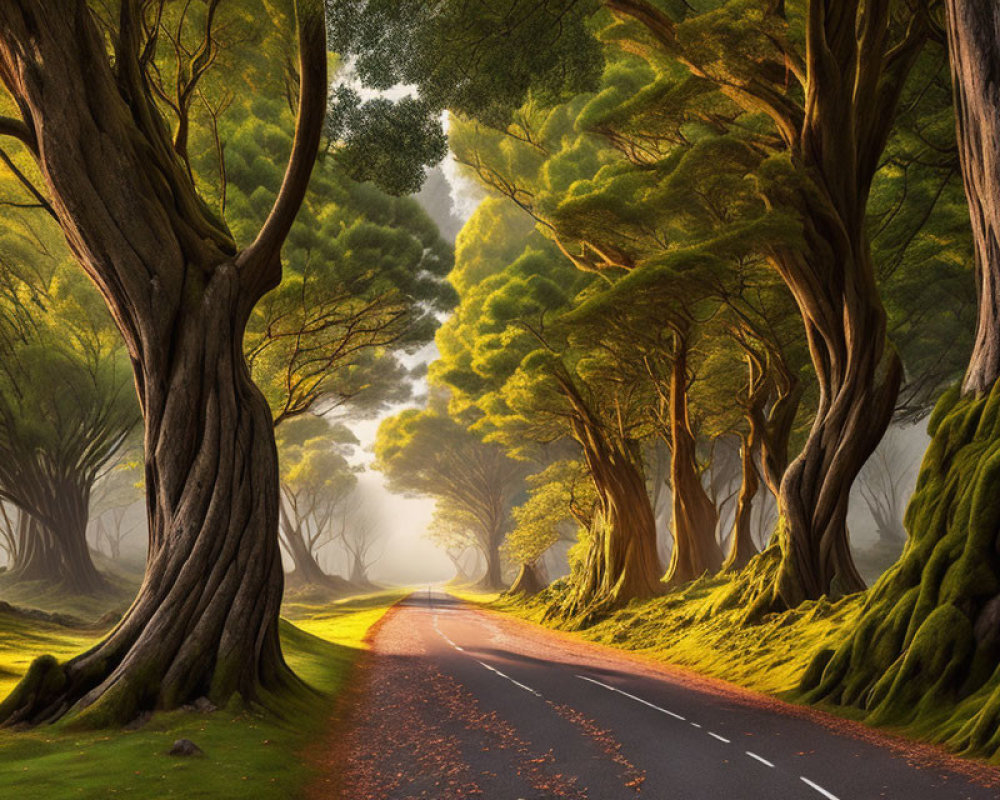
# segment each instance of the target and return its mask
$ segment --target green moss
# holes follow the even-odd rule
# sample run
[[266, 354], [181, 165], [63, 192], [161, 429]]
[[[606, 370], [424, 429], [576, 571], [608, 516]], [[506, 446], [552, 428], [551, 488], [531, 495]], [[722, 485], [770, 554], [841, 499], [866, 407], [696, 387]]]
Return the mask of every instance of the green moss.
[[905, 517], [909, 540], [899, 560], [871, 590], [856, 629], [846, 631], [833, 656], [817, 652], [815, 664], [803, 674], [802, 696], [809, 701], [833, 703], [859, 710], [871, 723], [901, 725], [962, 751], [996, 758], [1000, 746], [995, 733], [1000, 717], [1000, 674], [995, 673], [999, 644], [976, 634], [976, 625], [988, 603], [1000, 595], [1000, 409], [1000, 385], [984, 397], [961, 398], [955, 389], [945, 394], [933, 413], [930, 426], [933, 438], [922, 463], [917, 486]]

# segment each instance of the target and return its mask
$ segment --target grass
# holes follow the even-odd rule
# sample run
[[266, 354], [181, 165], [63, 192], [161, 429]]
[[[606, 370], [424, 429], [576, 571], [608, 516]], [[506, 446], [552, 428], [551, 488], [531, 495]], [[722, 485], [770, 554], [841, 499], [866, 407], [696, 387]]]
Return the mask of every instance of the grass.
[[[226, 708], [211, 714], [178, 712], [159, 714], [139, 730], [89, 733], [69, 732], [58, 726], [16, 732], [0, 731], [0, 797], [22, 800], [61, 800], [68, 798], [250, 798], [257, 800], [284, 800], [298, 796], [313, 773], [299, 755], [328, 720], [332, 707], [331, 703], [317, 703], [313, 713], [284, 722]], [[397, 591], [352, 598], [320, 606], [299, 603], [286, 608], [281, 633], [285, 657], [296, 672], [317, 689], [333, 695], [341, 688], [362, 648], [367, 631], [404, 592]], [[98, 632], [70, 629], [0, 613], [0, 693], [10, 689], [34, 657], [48, 652], [66, 658], [100, 638]], [[178, 758], [164, 754], [178, 738], [191, 738], [205, 753], [204, 757]]]
[[139, 586], [141, 576], [101, 569], [108, 582], [108, 591], [93, 596], [72, 594], [64, 592], [54, 592], [50, 583], [45, 581], [26, 581], [14, 579], [5, 573], [0, 573], [0, 600], [20, 608], [32, 609], [54, 615], [70, 617], [83, 623], [93, 622], [108, 614], [120, 615], [127, 609]]
[[[732, 579], [725, 576], [701, 579], [658, 599], [631, 604], [577, 633], [592, 641], [641, 654], [765, 693], [793, 700], [801, 677], [818, 648], [831, 645], [858, 616], [863, 598], [860, 594], [832, 603], [826, 600], [809, 602], [792, 611], [767, 616], [760, 624], [744, 625], [742, 608], [720, 608], [722, 599], [731, 592]], [[557, 586], [534, 598], [463, 594], [464, 598], [556, 629], [560, 625], [542, 618]]]

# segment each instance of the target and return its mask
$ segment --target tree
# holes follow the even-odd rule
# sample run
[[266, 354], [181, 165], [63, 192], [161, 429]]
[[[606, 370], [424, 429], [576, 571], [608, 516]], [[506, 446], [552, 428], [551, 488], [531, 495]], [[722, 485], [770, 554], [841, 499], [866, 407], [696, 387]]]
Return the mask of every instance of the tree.
[[[797, 232], [773, 237], [761, 250], [793, 294], [803, 321], [819, 392], [814, 422], [804, 446], [784, 476], [781, 493], [781, 553], [775, 578], [761, 606], [794, 606], [806, 599], [859, 590], [864, 586], [850, 558], [846, 525], [847, 500], [853, 480], [889, 425], [902, 376], [898, 354], [886, 344], [886, 315], [879, 296], [866, 221], [867, 201], [908, 76], [934, 28], [926, 5], [808, 0], [800, 14], [789, 13], [783, 1], [748, 8], [744, 0], [718, 0], [702, 10], [680, 3], [667, 6], [647, 0], [547, 3], [522, 16], [515, 12], [516, 2], [485, 4], [446, 3], [440, 8], [358, 0], [346, 4], [334, 21], [341, 52], [366, 52], [362, 77], [378, 83], [391, 76], [419, 85], [434, 102], [504, 131], [532, 92], [542, 105], [595, 84], [600, 56], [588, 28], [613, 20], [600, 36], [619, 52], [641, 53], [664, 78], [640, 98], [670, 118], [691, 99], [714, 106], [707, 125], [738, 137], [761, 159], [754, 173], [769, 208], [798, 217]], [[620, 136], [623, 128], [612, 124], [608, 135], [638, 164], [656, 163], [662, 140], [655, 136]], [[584, 242], [582, 268], [629, 269], [631, 264], [617, 252]], [[377, 7], [377, 23], [363, 28], [349, 23]], [[510, 134], [534, 143], [530, 133], [515, 120]]]
[[529, 488], [528, 499], [513, 510], [514, 527], [507, 536], [502, 549], [504, 557], [520, 570], [509, 590], [511, 594], [536, 594], [548, 584], [543, 557], [556, 543], [576, 538], [575, 534], [581, 529], [586, 530], [592, 525], [598, 499], [583, 465], [573, 461], [555, 461], [527, 479]]
[[994, 5], [948, 0], [946, 7], [961, 166], [971, 214], [979, 305], [975, 344], [963, 381], [942, 395], [929, 421], [930, 441], [904, 521], [910, 538], [899, 562], [888, 571], [871, 591], [857, 626], [836, 649], [818, 652], [802, 682], [808, 697], [861, 708], [871, 720], [903, 724], [931, 705], [951, 709], [973, 697], [978, 713], [959, 727], [942, 722], [951, 746], [969, 752], [995, 752], [998, 746], [998, 693], [995, 671], [1000, 645], [997, 635], [1000, 588], [998, 480], [997, 465], [1000, 452], [1000, 321], [997, 316], [996, 288], [1000, 281], [1000, 209], [997, 205], [1000, 124], [994, 88], [1000, 74], [1000, 11]]
[[[296, 134], [281, 187], [263, 225], [243, 247], [199, 194], [187, 156], [188, 106], [158, 102], [156, 56], [171, 48], [169, 36], [157, 37], [162, 3], [121, 2], [116, 20], [102, 19], [82, 0], [67, 5], [50, 0], [16, 0], [0, 7], [0, 74], [18, 116], [4, 118], [2, 126], [39, 163], [47, 196], [74, 255], [104, 297], [128, 347], [144, 419], [147, 497], [150, 529], [146, 578], [136, 600], [120, 624], [98, 646], [64, 664], [40, 658], [0, 708], [0, 721], [34, 723], [55, 719], [72, 710], [95, 725], [127, 721], [146, 709], [171, 709], [205, 695], [220, 706], [238, 694], [247, 703], [260, 703], [301, 686], [282, 658], [277, 632], [282, 580], [277, 538], [278, 500], [277, 464], [270, 409], [251, 380], [242, 349], [244, 328], [258, 300], [281, 281], [280, 250], [304, 196], [320, 142], [327, 99], [324, 8], [318, 0], [300, 0], [295, 7], [299, 54]], [[180, 95], [192, 94], [213, 60], [213, 4], [188, 45], [178, 48], [181, 68], [174, 77]]]
[[383, 538], [380, 531], [368, 516], [356, 505], [346, 506], [342, 513], [342, 522], [339, 534], [339, 541], [347, 556], [350, 564], [349, 573], [349, 581], [353, 586], [370, 589], [373, 585], [369, 577], [369, 570], [382, 556]]
[[20, 337], [3, 348], [0, 387], [0, 495], [17, 506], [29, 517], [21, 522], [22, 543], [9, 567], [10, 574], [17, 579], [46, 581], [53, 587], [79, 594], [92, 594], [108, 588], [91, 559], [87, 537], [92, 487], [103, 469], [121, 450], [140, 419], [126, 355], [104, 309], [87, 303], [92, 297], [66, 275], [36, 300], [35, 314]]
[[903, 524], [903, 514], [906, 504], [913, 463], [907, 463], [905, 453], [898, 439], [899, 433], [891, 430], [866, 464], [860, 475], [860, 493], [875, 524], [879, 539], [899, 550], [905, 542], [906, 534]]
[[288, 577], [289, 584], [318, 586], [341, 592], [347, 588], [344, 579], [324, 573], [317, 560], [320, 550], [336, 541], [343, 532], [336, 529], [341, 515], [357, 485], [357, 477], [346, 458], [345, 449], [359, 442], [344, 425], [331, 426], [324, 418], [309, 414], [289, 419], [277, 427], [276, 436], [279, 455], [282, 501], [279, 533], [282, 544], [294, 567]]
[[562, 612], [582, 619], [635, 598], [653, 596], [661, 590], [654, 518], [643, 475], [641, 442], [649, 427], [643, 412], [645, 397], [616, 378], [616, 354], [595, 346], [592, 335], [576, 336], [583, 328], [560, 323], [560, 315], [569, 312], [574, 297], [594, 279], [581, 273], [540, 237], [533, 239], [511, 263], [493, 259], [494, 272], [467, 291], [454, 317], [442, 329], [437, 339], [442, 358], [432, 365], [432, 376], [453, 387], [452, 412], [479, 415], [476, 427], [520, 459], [537, 461], [546, 445], [571, 441], [585, 463], [599, 500], [593, 519], [589, 560], [563, 601]]
[[442, 399], [434, 399], [431, 406], [424, 410], [408, 409], [384, 420], [379, 427], [375, 443], [376, 467], [385, 474], [390, 490], [410, 495], [428, 496], [437, 499], [439, 511], [452, 519], [460, 519], [473, 535], [486, 560], [486, 572], [481, 584], [490, 589], [501, 588], [502, 582], [499, 549], [507, 529], [512, 502], [521, 490], [522, 467], [506, 456], [499, 445], [484, 442], [462, 425], [444, 414]]

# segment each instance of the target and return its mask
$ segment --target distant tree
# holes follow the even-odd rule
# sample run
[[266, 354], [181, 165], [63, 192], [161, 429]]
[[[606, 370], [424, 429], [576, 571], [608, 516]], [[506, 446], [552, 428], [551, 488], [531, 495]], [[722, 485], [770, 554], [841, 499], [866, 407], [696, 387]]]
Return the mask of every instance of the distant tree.
[[878, 536], [885, 542], [900, 550], [906, 539], [903, 517], [911, 486], [913, 461], [908, 459], [899, 440], [899, 433], [891, 429], [865, 465], [860, 475], [860, 493], [875, 524]]
[[502, 553], [509, 562], [517, 567], [519, 572], [509, 591], [513, 593], [535, 594], [548, 584], [543, 558], [557, 542], [575, 540], [579, 529], [589, 529], [599, 500], [585, 468], [579, 462], [557, 461], [527, 479], [528, 499], [513, 510], [514, 525], [504, 542]]
[[119, 452], [140, 420], [128, 359], [104, 309], [98, 306], [90, 293], [75, 286], [71, 276], [62, 276], [43, 294], [35, 294], [36, 310], [18, 339], [10, 341], [0, 354], [0, 494], [31, 517], [22, 524], [23, 543], [8, 570], [13, 577], [26, 580], [40, 580], [76, 593], [95, 593], [107, 587], [93, 563], [87, 542], [91, 493], [98, 476]]
[[124, 525], [127, 515], [143, 500], [142, 485], [142, 462], [135, 452], [131, 452], [126, 448], [115, 463], [108, 465], [97, 481], [91, 494], [89, 514], [95, 549], [104, 550], [113, 560], [121, 559], [121, 543], [132, 531]]
[[369, 588], [373, 586], [369, 576], [369, 571], [373, 565], [379, 561], [384, 553], [384, 538], [380, 530], [358, 504], [345, 504], [341, 512], [341, 523], [337, 539], [349, 559], [348, 579], [354, 587]]
[[319, 586], [338, 591], [346, 589], [344, 579], [323, 572], [318, 559], [319, 552], [340, 538], [341, 517], [357, 484], [357, 477], [346, 458], [344, 448], [358, 444], [356, 438], [342, 425], [332, 426], [323, 418], [308, 413], [286, 421], [277, 428], [276, 439], [278, 446], [282, 497], [280, 535], [282, 544], [294, 567], [288, 577], [290, 584]]
[[508, 529], [510, 510], [515, 499], [522, 490], [523, 467], [506, 456], [499, 445], [485, 442], [443, 412], [441, 400], [432, 397], [432, 405], [425, 410], [409, 409], [385, 420], [380, 424], [375, 443], [376, 467], [385, 474], [390, 490], [409, 495], [420, 495], [434, 498], [438, 503], [439, 512], [447, 516], [451, 528], [459, 519], [485, 557], [487, 567], [482, 582], [487, 588], [500, 588], [502, 584], [500, 546]]

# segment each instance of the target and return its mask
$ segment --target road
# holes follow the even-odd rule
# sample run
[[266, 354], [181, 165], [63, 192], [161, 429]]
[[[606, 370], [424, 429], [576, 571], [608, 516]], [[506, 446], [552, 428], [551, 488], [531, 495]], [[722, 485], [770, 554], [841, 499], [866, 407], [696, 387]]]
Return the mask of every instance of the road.
[[[470, 608], [442, 592], [417, 592], [390, 613], [377, 632], [350, 733], [343, 747], [341, 796], [346, 800], [401, 800], [405, 798], [515, 800], [653, 798], [660, 800], [865, 800], [880, 798], [955, 800], [997, 800], [1000, 790], [973, 783], [972, 773], [931, 748], [905, 743], [814, 711], [787, 706], [776, 701], [548, 632], [524, 622]], [[325, 796], [322, 781], [315, 796]]]

